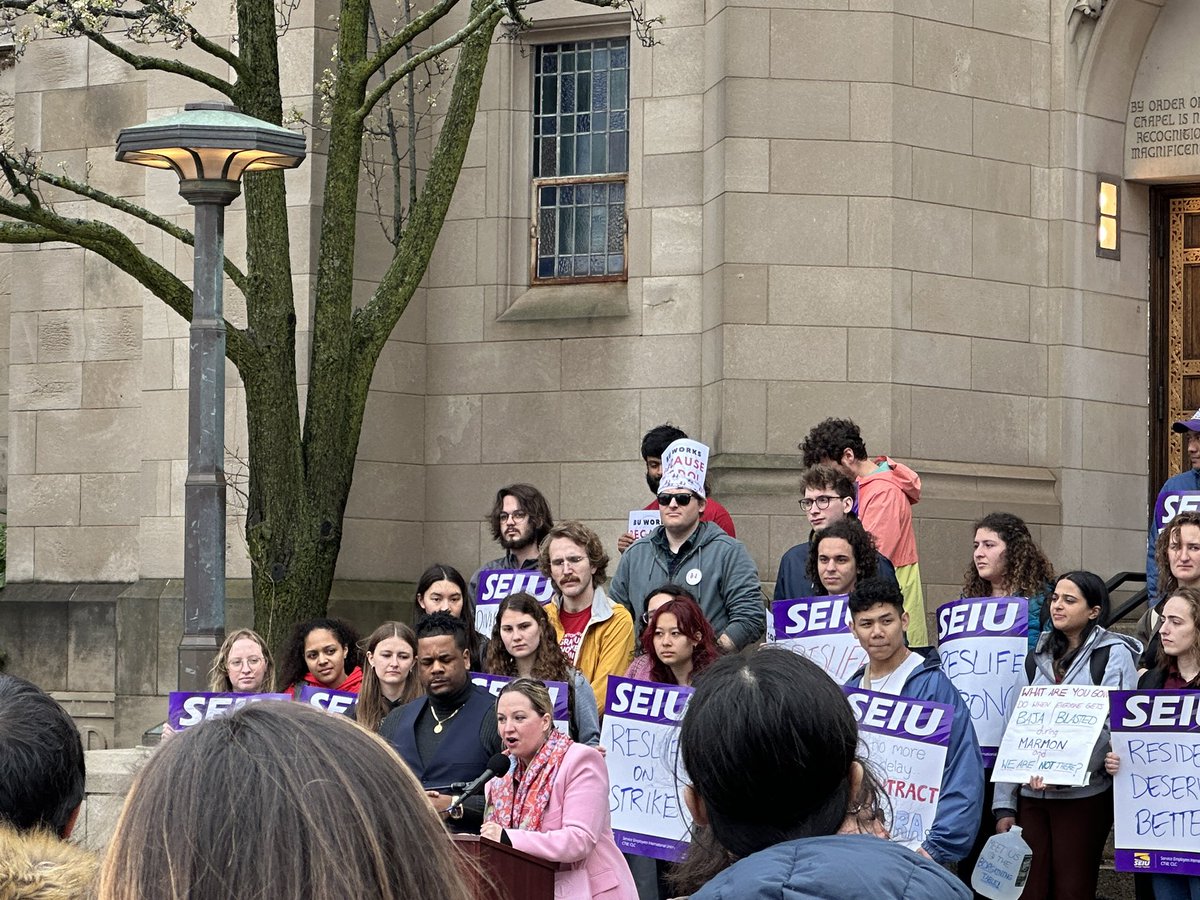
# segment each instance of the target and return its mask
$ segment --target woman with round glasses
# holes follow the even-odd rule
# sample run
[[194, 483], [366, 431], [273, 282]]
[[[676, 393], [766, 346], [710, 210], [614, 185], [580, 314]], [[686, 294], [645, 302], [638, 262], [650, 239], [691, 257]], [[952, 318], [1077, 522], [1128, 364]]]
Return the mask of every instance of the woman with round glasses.
[[238, 629], [227, 637], [214, 660], [209, 673], [209, 691], [224, 693], [269, 693], [274, 690], [275, 668], [271, 654], [263, 638], [256, 632], [250, 629]]

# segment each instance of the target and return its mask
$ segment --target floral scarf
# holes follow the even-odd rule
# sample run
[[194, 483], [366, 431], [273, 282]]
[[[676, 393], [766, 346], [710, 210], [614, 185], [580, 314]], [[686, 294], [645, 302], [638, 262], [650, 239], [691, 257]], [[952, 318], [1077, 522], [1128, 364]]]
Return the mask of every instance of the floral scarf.
[[490, 793], [490, 807], [485, 821], [499, 823], [503, 828], [540, 832], [544, 813], [549, 803], [552, 786], [563, 759], [572, 742], [569, 737], [552, 728], [546, 740], [526, 768], [519, 762]]

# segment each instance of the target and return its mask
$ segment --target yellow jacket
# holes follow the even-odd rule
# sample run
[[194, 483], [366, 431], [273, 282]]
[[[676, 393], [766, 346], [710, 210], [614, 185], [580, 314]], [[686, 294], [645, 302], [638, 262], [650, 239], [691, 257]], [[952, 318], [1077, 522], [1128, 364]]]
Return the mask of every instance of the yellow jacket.
[[[592, 686], [601, 715], [606, 710], [607, 680], [610, 675], [623, 676], [633, 656], [634, 630], [631, 614], [622, 606], [614, 606], [600, 587], [595, 587], [591, 617], [585, 627], [574, 665], [587, 679]], [[561, 597], [557, 597], [544, 608], [560, 641], [563, 635], [558, 606]]]

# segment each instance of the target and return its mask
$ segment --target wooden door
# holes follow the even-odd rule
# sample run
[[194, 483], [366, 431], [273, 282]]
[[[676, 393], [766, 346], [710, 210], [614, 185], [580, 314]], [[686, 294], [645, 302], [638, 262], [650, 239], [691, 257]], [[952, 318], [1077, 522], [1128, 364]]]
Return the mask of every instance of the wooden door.
[[1171, 422], [1192, 416], [1200, 407], [1200, 186], [1157, 188], [1151, 191], [1151, 351], [1150, 370], [1152, 407], [1150, 445], [1150, 499], [1152, 504], [1162, 482], [1172, 474], [1190, 468], [1182, 436], [1171, 432]]

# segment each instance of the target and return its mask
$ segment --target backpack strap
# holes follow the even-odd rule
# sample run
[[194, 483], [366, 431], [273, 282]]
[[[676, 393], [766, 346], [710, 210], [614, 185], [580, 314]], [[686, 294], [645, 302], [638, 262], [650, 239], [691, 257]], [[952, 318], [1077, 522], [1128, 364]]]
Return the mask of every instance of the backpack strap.
[[1027, 652], [1024, 662], [1026, 675], [1027, 675], [1027, 682], [1032, 685], [1035, 675], [1035, 657], [1033, 652]]
[[1111, 645], [1103, 645], [1092, 652], [1089, 661], [1090, 672], [1093, 684], [1098, 686], [1102, 684], [1109, 659], [1111, 649]]

